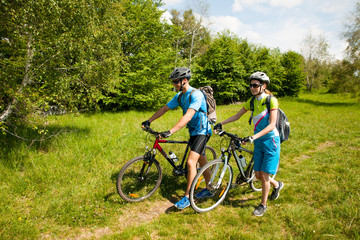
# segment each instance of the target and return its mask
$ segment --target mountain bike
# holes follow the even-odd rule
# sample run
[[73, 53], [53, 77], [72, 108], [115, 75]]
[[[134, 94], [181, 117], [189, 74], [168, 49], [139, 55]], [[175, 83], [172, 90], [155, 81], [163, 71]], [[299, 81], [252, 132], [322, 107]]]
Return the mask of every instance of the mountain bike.
[[[187, 156], [190, 150], [190, 145], [189, 141], [177, 141], [161, 139], [158, 138], [159, 133], [148, 127], [143, 129], [145, 131], [155, 138], [155, 140], [152, 148], [146, 147], [144, 155], [133, 158], [123, 166], [118, 175], [116, 184], [118, 193], [123, 200], [130, 202], [138, 202], [150, 197], [160, 186], [162, 179], [162, 168], [159, 161], [156, 158], [157, 150], [162, 155], [173, 168], [172, 172], [174, 176], [182, 176], [187, 174], [187, 169], [186, 164], [187, 160]], [[177, 165], [178, 159], [169, 156], [173, 154], [167, 154], [159, 144], [186, 144], [186, 146], [181, 163]], [[206, 145], [205, 154], [210, 161], [216, 159], [216, 151], [211, 147]], [[173, 152], [175, 149], [172, 149]]]
[[[255, 173], [253, 169], [254, 162], [253, 157], [253, 151], [245, 148], [240, 144], [244, 139], [225, 131], [221, 131], [216, 134], [227, 138], [228, 142], [229, 142], [227, 148], [221, 148], [221, 154], [220, 158], [207, 163], [200, 169], [195, 177], [191, 186], [189, 199], [191, 205], [194, 210], [200, 213], [212, 210], [224, 201], [229, 190], [234, 187], [249, 184], [251, 189], [256, 192], [262, 190], [261, 181], [255, 177]], [[232, 183], [233, 179], [233, 170], [230, 164], [230, 158], [234, 156], [239, 172], [239, 173], [233, 185]], [[202, 174], [209, 168], [211, 172], [211, 178], [207, 186]], [[199, 198], [197, 194], [201, 192], [206, 186], [210, 193], [210, 194], [205, 197]], [[274, 179], [276, 174], [274, 174], [269, 177]]]

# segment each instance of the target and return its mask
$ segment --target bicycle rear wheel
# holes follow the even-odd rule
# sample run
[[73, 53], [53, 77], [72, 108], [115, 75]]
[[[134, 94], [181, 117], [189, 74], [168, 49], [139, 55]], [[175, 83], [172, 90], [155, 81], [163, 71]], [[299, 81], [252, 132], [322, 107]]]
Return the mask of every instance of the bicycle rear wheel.
[[[226, 167], [221, 159], [217, 159], [208, 163], [202, 167], [194, 179], [191, 186], [190, 191], [189, 197], [192, 208], [196, 211], [200, 213], [209, 211], [213, 209], [219, 205], [225, 198], [231, 186], [233, 176], [233, 172], [231, 166], [227, 164]], [[209, 190], [212, 195], [207, 197], [199, 198], [199, 194], [206, 186], [206, 182], [203, 177], [204, 172], [210, 174]]]
[[162, 170], [158, 161], [154, 159], [155, 160], [150, 161], [146, 160], [143, 156], [139, 156], [134, 158], [127, 162], [119, 172], [116, 184], [118, 193], [125, 201], [132, 202], [138, 202], [143, 200], [151, 196], [159, 187], [161, 183], [162, 177]]
[[[249, 183], [252, 190], [256, 192], [261, 191], [262, 191], [262, 184], [261, 180], [256, 178], [255, 175], [255, 173], [253, 169], [252, 171], [251, 176], [252, 179]], [[270, 179], [275, 179], [276, 173], [274, 174], [270, 174]]]

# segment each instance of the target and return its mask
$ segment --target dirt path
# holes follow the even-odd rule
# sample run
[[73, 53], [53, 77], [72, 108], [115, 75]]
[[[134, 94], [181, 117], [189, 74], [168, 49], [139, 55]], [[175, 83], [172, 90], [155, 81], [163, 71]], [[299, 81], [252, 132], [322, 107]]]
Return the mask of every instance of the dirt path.
[[[151, 205], [142, 205], [135, 208], [134, 207], [130, 207], [124, 210], [125, 214], [120, 216], [117, 224], [113, 226], [94, 229], [90, 229], [86, 228], [81, 229], [82, 234], [71, 239], [81, 240], [84, 239], [98, 239], [104, 236], [113, 234], [118, 233], [129, 227], [135, 227], [139, 225], [144, 223], [149, 222], [170, 210], [173, 208], [173, 203], [169, 201], [158, 201], [156, 202], [152, 202]], [[116, 232], [111, 229], [116, 227]]]

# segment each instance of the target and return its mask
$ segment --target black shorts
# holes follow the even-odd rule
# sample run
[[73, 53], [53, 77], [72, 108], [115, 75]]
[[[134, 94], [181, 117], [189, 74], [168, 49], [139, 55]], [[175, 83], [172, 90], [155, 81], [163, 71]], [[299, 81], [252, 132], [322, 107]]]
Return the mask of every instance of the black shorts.
[[190, 136], [189, 143], [190, 141], [190, 147], [191, 151], [193, 151], [199, 154], [205, 155], [205, 148], [206, 144], [210, 138], [210, 136], [208, 135], [197, 135], [193, 136]]

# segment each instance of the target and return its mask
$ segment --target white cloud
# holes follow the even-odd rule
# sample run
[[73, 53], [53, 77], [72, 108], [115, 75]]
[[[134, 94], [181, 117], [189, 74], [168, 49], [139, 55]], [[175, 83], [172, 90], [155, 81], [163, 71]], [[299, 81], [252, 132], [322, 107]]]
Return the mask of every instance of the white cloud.
[[234, 0], [232, 7], [232, 10], [235, 12], [239, 12], [243, 10], [243, 6], [252, 7], [255, 11], [256, 9], [257, 8], [261, 8], [263, 4], [267, 4], [271, 6], [275, 6], [282, 7], [291, 8], [299, 5], [304, 1], [302, 0]]
[[165, 3], [165, 6], [173, 6], [179, 4], [183, 2], [183, 0], [164, 0], [161, 2]]
[[281, 6], [289, 8], [291, 8], [301, 4], [303, 0], [270, 0], [270, 5], [275, 6]]
[[214, 31], [217, 32], [227, 29], [234, 33], [238, 34], [240, 32], [248, 27], [240, 21], [237, 17], [229, 16], [212, 16], [210, 20], [211, 20], [212, 26], [211, 26]]
[[[161, 17], [163, 21], [164, 20], [166, 23], [171, 24], [172, 24], [171, 20], [172, 16], [170, 12], [169, 11], [165, 11], [162, 15]], [[159, 8], [162, 10], [164, 9]]]
[[232, 6], [232, 10], [235, 12], [240, 12], [242, 10], [241, 1], [242, 0], [234, 0], [234, 2]]

